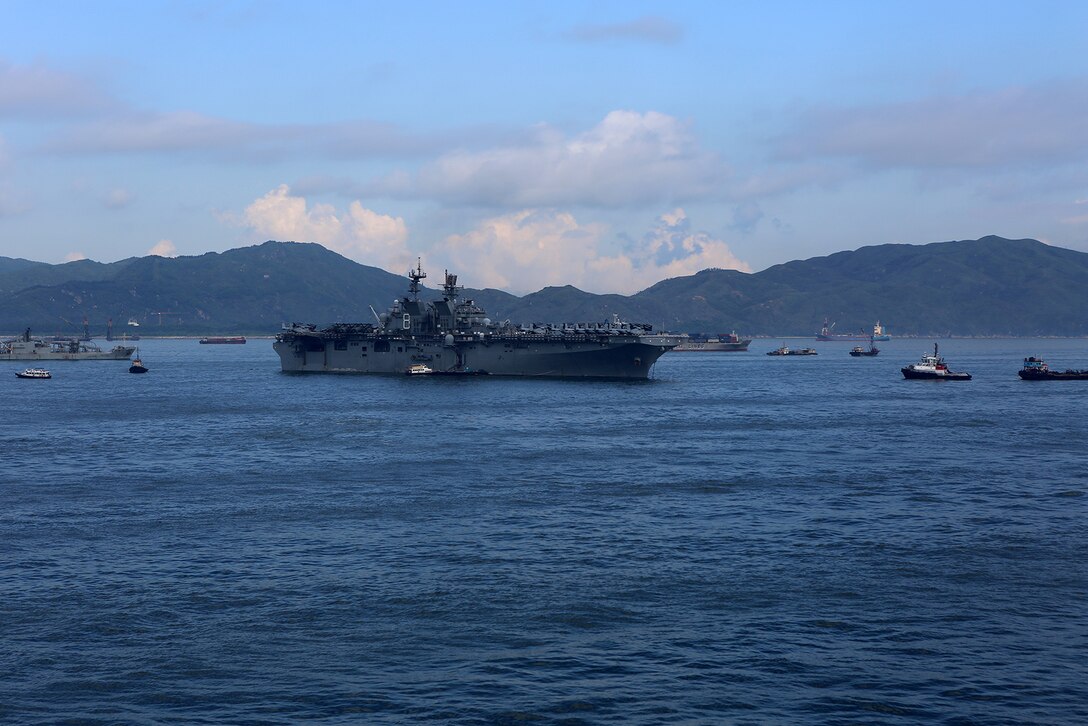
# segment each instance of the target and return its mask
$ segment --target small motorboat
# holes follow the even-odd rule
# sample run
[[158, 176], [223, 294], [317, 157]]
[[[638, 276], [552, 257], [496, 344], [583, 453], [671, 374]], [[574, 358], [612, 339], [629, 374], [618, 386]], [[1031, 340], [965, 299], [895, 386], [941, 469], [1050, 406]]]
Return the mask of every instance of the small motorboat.
[[148, 368], [143, 364], [137, 348], [136, 356], [133, 360], [129, 368], [129, 372], [135, 374], [139, 374], [148, 372]]
[[407, 375], [411, 376], [416, 375], [426, 375], [434, 373], [433, 369], [426, 365], [418, 363], [412, 365], [405, 371]]
[[934, 343], [933, 355], [927, 353], [923, 355], [919, 363], [909, 365], [900, 369], [906, 379], [921, 380], [971, 380], [971, 374], [963, 372], [954, 372], [949, 370], [944, 360], [938, 353], [938, 344]]
[[40, 368], [29, 368], [17, 373], [16, 371], [15, 375], [20, 378], [33, 379], [49, 379], [52, 377], [50, 371]]
[[871, 338], [869, 348], [866, 349], [861, 346], [856, 346], [848, 353], [854, 357], [870, 357], [879, 355], [879, 350], [875, 345]]

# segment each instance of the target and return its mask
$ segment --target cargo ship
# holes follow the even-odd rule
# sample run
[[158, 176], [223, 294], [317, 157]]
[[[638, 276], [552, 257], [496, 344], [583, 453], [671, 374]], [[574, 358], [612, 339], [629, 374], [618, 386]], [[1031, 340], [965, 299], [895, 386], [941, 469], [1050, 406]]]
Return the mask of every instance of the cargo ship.
[[0, 341], [0, 360], [19, 360], [23, 361], [48, 360], [128, 360], [136, 346], [119, 345], [109, 350], [103, 350], [93, 342], [74, 338], [47, 340], [32, 337], [29, 327], [20, 338]]
[[[623, 322], [614, 314], [611, 321], [595, 323], [531, 324], [493, 323], [474, 301], [462, 297], [463, 287], [457, 286], [457, 276], [446, 271], [442, 299], [429, 302], [420, 299], [421, 282], [426, 276], [419, 263], [408, 274], [410, 290], [372, 323], [340, 323], [321, 329], [311, 324], [286, 323], [272, 346], [280, 358], [282, 371], [292, 373], [353, 373], [376, 374], [523, 376], [565, 378], [647, 379], [658, 358], [681, 342], [682, 336], [653, 332], [651, 325]], [[422, 374], [420, 365], [431, 370]]]
[[244, 336], [234, 336], [232, 337], [204, 337], [199, 340], [199, 344], [245, 344], [247, 341]]
[[1024, 380], [1088, 380], [1088, 370], [1078, 370], [1068, 369], [1064, 371], [1055, 371], [1050, 369], [1048, 365], [1043, 359], [1036, 357], [1029, 357], [1024, 359], [1024, 365], [1017, 375]]
[[751, 339], [741, 339], [734, 331], [727, 335], [719, 333], [715, 338], [698, 334], [691, 334], [673, 349], [676, 352], [743, 352], [748, 350]]
[[816, 336], [816, 340], [828, 342], [839, 341], [889, 341], [891, 336], [887, 334], [884, 326], [878, 321], [873, 325], [872, 333], [861, 330], [855, 333], [838, 333], [832, 332], [836, 324], [825, 318], [820, 331]]

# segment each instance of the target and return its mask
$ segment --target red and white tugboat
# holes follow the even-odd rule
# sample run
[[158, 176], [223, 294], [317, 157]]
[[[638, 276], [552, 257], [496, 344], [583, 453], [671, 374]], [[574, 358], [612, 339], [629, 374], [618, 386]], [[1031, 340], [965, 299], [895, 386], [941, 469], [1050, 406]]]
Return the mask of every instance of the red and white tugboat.
[[933, 355], [924, 354], [919, 363], [911, 364], [901, 369], [905, 379], [948, 380], [971, 380], [971, 375], [964, 372], [954, 372], [949, 370], [944, 360], [938, 353], [938, 344], [934, 343]]

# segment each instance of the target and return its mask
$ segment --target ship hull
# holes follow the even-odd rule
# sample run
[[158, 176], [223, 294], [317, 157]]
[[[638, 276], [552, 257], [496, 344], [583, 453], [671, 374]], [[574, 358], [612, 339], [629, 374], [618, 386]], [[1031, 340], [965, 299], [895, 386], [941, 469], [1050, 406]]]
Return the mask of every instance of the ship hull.
[[902, 368], [901, 371], [905, 378], [911, 380], [937, 380], [960, 381], [967, 381], [971, 380], [971, 375], [967, 373], [959, 373], [947, 372], [942, 374], [931, 371], [921, 370], [921, 371], [908, 368]]
[[636, 340], [616, 343], [586, 342], [514, 341], [499, 340], [459, 343], [456, 347], [446, 345], [440, 340], [401, 339], [379, 340], [368, 338], [321, 339], [302, 336], [294, 339], [278, 340], [272, 345], [280, 358], [282, 371], [292, 373], [404, 374], [414, 364], [424, 363], [436, 373], [485, 373], [497, 376], [516, 376], [570, 378], [647, 379], [653, 364], [672, 346], [655, 341], [651, 343]]
[[821, 334], [816, 334], [815, 339], [822, 342], [847, 342], [876, 341], [890, 341], [890, 336], [886, 335], [872, 336], [868, 334], [860, 333], [856, 334], [833, 334], [829, 335]]
[[1022, 370], [1017, 373], [1021, 379], [1034, 381], [1045, 380], [1088, 380], [1088, 371], [1070, 371], [1064, 372], [1048, 371], [1044, 372], [1040, 371], [1026, 371]]
[[690, 342], [682, 343], [674, 348], [674, 352], [746, 352], [752, 340], [747, 340], [735, 343], [721, 342]]
[[128, 360], [136, 347], [121, 347], [108, 351], [86, 352], [57, 352], [46, 350], [16, 350], [9, 353], [0, 353], [0, 360], [25, 361], [96, 360]]
[[248, 339], [238, 336], [238, 337], [203, 338], [199, 340], [199, 344], [225, 345], [246, 344]]

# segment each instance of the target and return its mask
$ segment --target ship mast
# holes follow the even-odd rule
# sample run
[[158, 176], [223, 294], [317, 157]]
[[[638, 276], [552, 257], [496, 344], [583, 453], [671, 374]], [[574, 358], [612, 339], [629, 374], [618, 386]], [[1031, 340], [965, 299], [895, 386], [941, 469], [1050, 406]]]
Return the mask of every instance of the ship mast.
[[417, 258], [417, 267], [415, 270], [409, 269], [408, 276], [411, 280], [409, 289], [412, 301], [418, 301], [421, 287], [420, 281], [428, 276], [421, 270], [421, 258]]
[[457, 275], [451, 274], [446, 269], [445, 274], [445, 280], [443, 288], [445, 296], [448, 300], [452, 301], [456, 300], [463, 288], [457, 285]]

